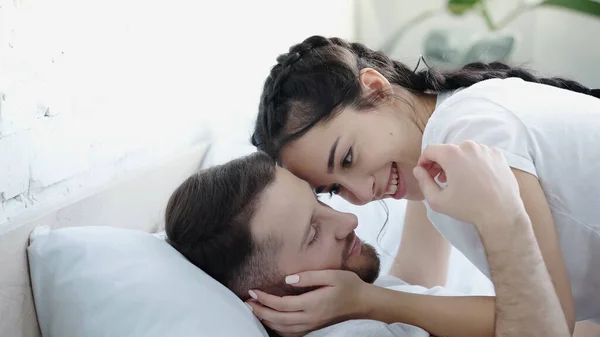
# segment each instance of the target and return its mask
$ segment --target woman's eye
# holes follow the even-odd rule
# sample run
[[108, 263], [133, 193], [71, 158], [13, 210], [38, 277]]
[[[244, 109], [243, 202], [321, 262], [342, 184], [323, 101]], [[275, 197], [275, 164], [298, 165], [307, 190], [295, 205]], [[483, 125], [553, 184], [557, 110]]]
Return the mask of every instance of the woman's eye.
[[342, 167], [346, 168], [350, 166], [352, 163], [352, 156], [353, 158], [352, 152], [352, 148], [351, 146], [347, 153], [342, 162]]

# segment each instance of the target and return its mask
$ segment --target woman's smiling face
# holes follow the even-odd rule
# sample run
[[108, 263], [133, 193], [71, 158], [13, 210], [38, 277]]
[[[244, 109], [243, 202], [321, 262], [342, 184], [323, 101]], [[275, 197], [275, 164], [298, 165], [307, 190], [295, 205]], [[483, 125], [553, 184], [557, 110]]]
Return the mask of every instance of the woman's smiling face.
[[330, 118], [317, 124], [298, 139], [284, 146], [280, 154], [280, 160], [283, 166], [299, 177], [309, 182], [317, 193], [335, 192], [352, 203], [359, 205], [386, 198], [420, 200], [424, 199], [412, 172], [421, 153], [422, 128], [417, 125], [415, 118], [415, 107], [419, 103], [414, 95], [404, 90], [392, 87], [382, 75], [374, 71], [361, 73], [360, 81], [365, 91], [374, 90], [393, 90], [400, 99], [394, 99], [383, 102], [371, 109], [359, 111], [352, 107], [345, 107]]

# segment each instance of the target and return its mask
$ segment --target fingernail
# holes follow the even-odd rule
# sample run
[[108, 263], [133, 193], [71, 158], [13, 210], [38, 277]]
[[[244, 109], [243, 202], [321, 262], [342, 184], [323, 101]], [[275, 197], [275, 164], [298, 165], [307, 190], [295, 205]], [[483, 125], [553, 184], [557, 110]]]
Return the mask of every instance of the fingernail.
[[300, 279], [299, 275], [289, 275], [291, 276], [286, 276], [285, 281], [288, 284], [293, 284], [298, 283]]
[[253, 311], [253, 310], [252, 306], [247, 303], [244, 303], [249, 309], [252, 313]]
[[256, 299], [258, 298], [256, 294], [253, 290], [249, 290], [248, 294], [249, 292], [249, 294], [252, 298]]

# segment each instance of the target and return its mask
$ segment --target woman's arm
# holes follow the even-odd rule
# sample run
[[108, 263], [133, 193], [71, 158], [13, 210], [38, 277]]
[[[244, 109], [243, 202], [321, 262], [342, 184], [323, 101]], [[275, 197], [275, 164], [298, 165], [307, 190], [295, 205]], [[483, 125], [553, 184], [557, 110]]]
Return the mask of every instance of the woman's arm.
[[417, 326], [436, 336], [459, 337], [494, 337], [495, 302], [494, 297], [470, 296], [455, 297], [426, 295], [401, 292], [370, 285], [362, 291], [362, 312], [355, 318], [371, 319], [391, 323], [399, 322]]
[[425, 204], [419, 201], [408, 201], [404, 225], [401, 242], [393, 264], [389, 274], [401, 279], [409, 284], [420, 285], [425, 287], [444, 286], [446, 282], [451, 246], [432, 225], [427, 216]]

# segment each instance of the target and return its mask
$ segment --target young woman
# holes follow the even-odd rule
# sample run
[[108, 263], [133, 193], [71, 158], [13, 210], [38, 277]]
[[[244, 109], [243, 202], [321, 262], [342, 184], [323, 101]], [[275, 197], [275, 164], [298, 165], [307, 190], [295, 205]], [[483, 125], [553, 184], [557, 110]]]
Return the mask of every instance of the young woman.
[[[387, 198], [409, 199], [404, 232], [392, 274], [410, 283], [427, 286], [444, 285], [451, 243], [485, 274], [491, 276], [482, 242], [474, 226], [437, 212], [435, 206], [427, 203], [412, 173], [424, 148], [433, 144], [458, 144], [468, 140], [500, 149], [513, 171], [538, 244], [568, 325], [572, 332], [575, 321], [590, 320], [600, 323], [600, 203], [600, 90], [587, 88], [576, 82], [557, 78], [539, 78], [525, 70], [498, 63], [468, 65], [457, 71], [444, 73], [431, 69], [416, 72], [382, 54], [357, 43], [349, 43], [341, 39], [314, 36], [290, 48], [289, 52], [280, 56], [265, 83], [252, 143], [278, 160], [280, 164], [311, 184], [317, 193], [336, 193], [356, 205]], [[460, 333], [471, 327], [452, 326], [465, 324], [449, 313], [459, 307], [468, 315], [488, 315], [495, 305], [481, 298], [466, 298], [444, 308], [434, 300], [404, 310], [397, 308], [390, 320], [420, 325], [430, 332], [450, 335], [448, 327]], [[314, 300], [326, 303], [350, 294], [333, 293]], [[338, 321], [343, 313], [330, 312], [326, 317], [331, 322]], [[494, 318], [481, 319], [483, 325], [490, 325]], [[481, 331], [492, 331], [480, 325]], [[439, 167], [430, 167], [436, 173]]]

